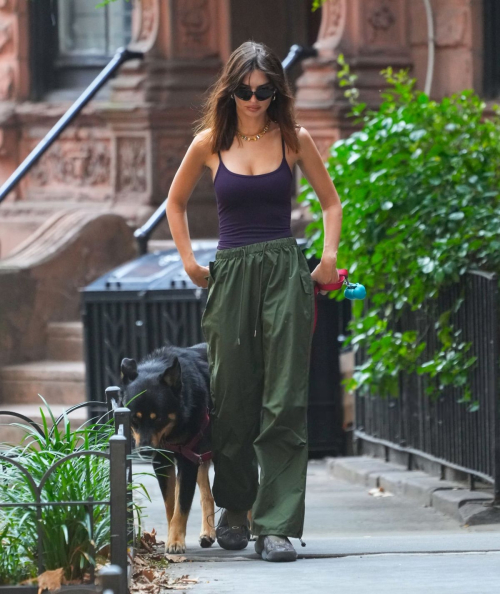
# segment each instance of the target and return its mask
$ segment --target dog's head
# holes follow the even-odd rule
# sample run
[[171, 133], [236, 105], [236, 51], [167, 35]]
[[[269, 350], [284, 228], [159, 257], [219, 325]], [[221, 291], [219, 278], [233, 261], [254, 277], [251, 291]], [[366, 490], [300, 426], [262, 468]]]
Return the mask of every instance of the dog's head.
[[162, 439], [167, 438], [176, 426], [179, 420], [182, 387], [181, 366], [177, 357], [173, 357], [172, 361], [167, 363], [160, 361], [151, 362], [138, 366], [134, 359], [124, 358], [121, 363], [121, 376], [122, 382], [119, 399], [113, 402], [113, 408], [123, 406], [129, 408], [131, 412], [131, 426], [132, 434], [137, 447], [149, 447], [158, 448]]

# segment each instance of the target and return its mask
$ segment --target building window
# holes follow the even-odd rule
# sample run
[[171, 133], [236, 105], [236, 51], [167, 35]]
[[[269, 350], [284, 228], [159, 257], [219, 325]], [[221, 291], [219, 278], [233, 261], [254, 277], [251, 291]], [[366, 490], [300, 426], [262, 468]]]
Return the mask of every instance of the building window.
[[487, 99], [496, 99], [500, 97], [500, 37], [499, 33], [500, 29], [500, 2], [497, 0], [483, 0], [484, 22], [484, 94]]
[[32, 46], [33, 99], [40, 99], [54, 91], [81, 90], [87, 86], [105, 66], [118, 48], [129, 43], [131, 36], [131, 21], [132, 1], [117, 0], [104, 7], [96, 8], [97, 1], [87, 0], [38, 0], [30, 3], [31, 38]]
[[77, 61], [82, 58], [93, 56], [109, 57], [114, 54], [117, 48], [128, 43], [130, 39], [131, 21], [130, 2], [119, 0], [97, 9], [93, 1], [85, 0], [59, 0], [58, 5], [58, 54], [61, 59], [69, 58]]

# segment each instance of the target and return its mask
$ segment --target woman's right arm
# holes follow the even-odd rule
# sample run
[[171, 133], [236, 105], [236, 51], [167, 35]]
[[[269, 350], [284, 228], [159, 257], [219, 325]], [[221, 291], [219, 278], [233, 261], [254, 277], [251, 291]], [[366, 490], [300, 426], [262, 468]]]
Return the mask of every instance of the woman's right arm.
[[206, 140], [206, 134], [204, 130], [196, 136], [191, 143], [172, 181], [166, 203], [166, 214], [171, 234], [175, 244], [178, 250], [186, 272], [195, 285], [207, 288], [208, 267], [199, 265], [195, 258], [192, 248], [188, 225], [186, 210], [188, 201], [196, 185], [203, 174], [206, 160], [209, 151]]

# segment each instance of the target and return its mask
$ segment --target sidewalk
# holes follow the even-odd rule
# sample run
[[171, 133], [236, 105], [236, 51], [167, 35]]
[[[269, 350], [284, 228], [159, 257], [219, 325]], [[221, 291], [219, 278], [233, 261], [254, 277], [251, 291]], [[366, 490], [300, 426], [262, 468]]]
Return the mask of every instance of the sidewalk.
[[[408, 498], [396, 495], [389, 497], [374, 497], [368, 494], [369, 487], [344, 481], [332, 476], [325, 461], [310, 461], [308, 473], [305, 528], [303, 539], [307, 544], [304, 549], [296, 539], [291, 540], [299, 553], [299, 559], [293, 563], [276, 564], [264, 562], [255, 554], [252, 541], [246, 550], [233, 552], [223, 550], [215, 543], [211, 549], [201, 549], [197, 543], [201, 520], [198, 491], [188, 523], [186, 562], [170, 565], [169, 571], [176, 576], [187, 575], [199, 578], [199, 583], [193, 587], [193, 594], [223, 594], [237, 591], [243, 594], [317, 593], [382, 594], [449, 594], [496, 594], [500, 577], [500, 526], [490, 525], [462, 528], [459, 522], [430, 507], [424, 507]], [[147, 503], [145, 530], [156, 528], [160, 540], [166, 540], [166, 521], [163, 503], [155, 477], [138, 477], [147, 487], [154, 503]], [[136, 466], [135, 472], [149, 472], [149, 466]]]

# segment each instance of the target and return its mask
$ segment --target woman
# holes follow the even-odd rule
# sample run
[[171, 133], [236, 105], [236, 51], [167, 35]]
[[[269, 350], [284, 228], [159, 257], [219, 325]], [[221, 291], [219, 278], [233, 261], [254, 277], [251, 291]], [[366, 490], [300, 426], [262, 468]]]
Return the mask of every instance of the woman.
[[[254, 548], [267, 561], [293, 561], [298, 556], [288, 537], [302, 538], [307, 461], [307, 404], [309, 365], [314, 313], [314, 281], [323, 284], [338, 281], [336, 266], [342, 215], [341, 203], [321, 157], [308, 131], [295, 124], [293, 97], [279, 59], [266, 45], [252, 41], [244, 43], [232, 53], [209, 95], [196, 134], [172, 182], [166, 209], [171, 232], [189, 278], [198, 286], [209, 289], [201, 324], [207, 343], [213, 403], [212, 418], [212, 444], [215, 477], [213, 487], [214, 502], [224, 509], [216, 533], [219, 545], [229, 550], [247, 547], [249, 536], [247, 513], [252, 512], [252, 532], [258, 537]], [[323, 257], [312, 273], [290, 229], [293, 168], [296, 162], [313, 187], [322, 205], [325, 234]], [[186, 204], [205, 167], [211, 169], [217, 201], [220, 235], [215, 258], [207, 267], [198, 264], [192, 252], [186, 214]]]

